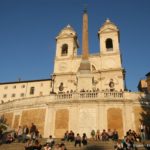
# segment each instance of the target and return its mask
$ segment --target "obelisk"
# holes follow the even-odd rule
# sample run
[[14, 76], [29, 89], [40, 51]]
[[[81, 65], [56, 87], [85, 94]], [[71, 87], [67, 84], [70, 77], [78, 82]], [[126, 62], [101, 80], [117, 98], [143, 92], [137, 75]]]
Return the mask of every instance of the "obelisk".
[[88, 39], [88, 16], [87, 11], [85, 8], [83, 15], [83, 19], [82, 34], [82, 58], [79, 69], [80, 72], [84, 72], [83, 73], [88, 71], [89, 73], [90, 69], [90, 63], [88, 59], [89, 52]]
[[82, 58], [81, 60], [79, 69], [77, 74], [78, 82], [77, 90], [80, 91], [84, 91], [82, 90], [86, 91], [88, 90], [88, 91], [92, 90], [92, 74], [90, 70], [89, 52], [88, 41], [88, 17], [87, 10], [84, 10], [83, 16], [83, 20], [82, 35]]
[[82, 37], [82, 59], [87, 60], [88, 58], [88, 53], [89, 49], [88, 44], [88, 17], [87, 10], [84, 10], [83, 18], [83, 22]]

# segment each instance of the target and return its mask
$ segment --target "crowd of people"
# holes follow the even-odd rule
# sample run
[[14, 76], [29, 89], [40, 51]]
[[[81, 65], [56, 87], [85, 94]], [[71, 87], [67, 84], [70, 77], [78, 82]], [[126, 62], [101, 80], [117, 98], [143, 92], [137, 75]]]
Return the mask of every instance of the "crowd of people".
[[71, 131], [67, 131], [64, 133], [64, 137], [61, 139], [61, 143], [56, 143], [55, 139], [54, 139], [51, 134], [49, 137], [43, 145], [41, 144], [39, 139], [42, 137], [39, 132], [35, 124], [33, 122], [30, 127], [30, 129], [27, 125], [21, 126], [20, 125], [16, 131], [13, 131], [6, 133], [8, 134], [3, 134], [1, 127], [0, 130], [0, 139], [1, 143], [8, 144], [9, 144], [15, 141], [19, 143], [21, 142], [25, 144], [25, 150], [67, 150], [66, 145], [65, 147], [65, 142], [72, 142], [75, 147], [77, 147], [86, 146], [88, 143], [88, 139], [95, 141], [116, 141], [113, 143], [116, 143], [114, 147], [115, 150], [131, 150], [135, 147], [134, 146], [135, 141], [140, 142], [144, 140], [145, 138], [145, 129], [144, 125], [141, 124], [139, 134], [132, 130], [131, 129], [127, 131], [125, 136], [123, 139], [119, 139], [119, 135], [117, 130], [115, 128], [114, 130], [108, 129], [107, 132], [104, 128], [102, 131], [93, 129], [90, 134], [90, 137], [87, 137], [86, 133], [83, 133], [81, 136], [79, 133], [75, 134], [71, 129]]
[[132, 150], [136, 148], [137, 147], [133, 144], [136, 142], [140, 142], [141, 141], [141, 137], [139, 133], [138, 135], [133, 129], [132, 131], [131, 129], [127, 131], [126, 134], [122, 140], [120, 139], [118, 140], [114, 148], [116, 149], [114, 150]]
[[107, 132], [106, 132], [105, 128], [101, 133], [100, 130], [94, 131], [96, 130], [92, 130], [91, 133], [91, 137], [88, 137], [87, 139], [87, 137], [86, 133], [83, 133], [81, 137], [79, 133], [78, 132], [75, 136], [75, 133], [71, 130], [70, 132], [66, 131], [62, 140], [63, 141], [74, 142], [74, 146], [76, 147], [77, 146], [81, 147], [82, 144], [84, 146], [88, 144], [88, 138], [89, 140], [91, 138], [92, 140], [99, 141], [107, 141], [111, 139], [112, 140], [117, 141], [119, 137], [118, 134], [119, 133], [115, 130], [113, 131], [112, 132], [109, 128]]
[[112, 140], [117, 141], [119, 138], [118, 131], [116, 129], [113, 131], [110, 129], [109, 128], [107, 132], [104, 128], [102, 132], [99, 131], [101, 130], [94, 131], [96, 130], [92, 130], [91, 133], [92, 140], [93, 139], [99, 141], [107, 141]]
[[53, 147], [53, 150], [67, 150], [65, 145], [62, 141], [62, 143], [55, 143], [55, 141], [51, 134], [48, 139], [47, 139], [45, 144], [41, 144], [40, 141], [40, 140], [42, 137], [39, 132], [35, 124], [33, 123], [32, 122], [30, 129], [27, 125], [21, 126], [20, 125], [16, 131], [14, 130], [3, 132], [3, 131], [0, 127], [0, 144], [10, 144], [15, 141], [16, 142], [20, 143], [24, 143], [24, 146], [25, 150], [52, 150]]
[[74, 142], [74, 145], [76, 148], [77, 144], [80, 148], [82, 143], [82, 145], [87, 145], [88, 141], [87, 143], [87, 137], [86, 133], [83, 133], [82, 138], [78, 132], [75, 136], [75, 133], [71, 130], [70, 132], [66, 131], [64, 135], [64, 139], [63, 137], [62, 141], [69, 141]]

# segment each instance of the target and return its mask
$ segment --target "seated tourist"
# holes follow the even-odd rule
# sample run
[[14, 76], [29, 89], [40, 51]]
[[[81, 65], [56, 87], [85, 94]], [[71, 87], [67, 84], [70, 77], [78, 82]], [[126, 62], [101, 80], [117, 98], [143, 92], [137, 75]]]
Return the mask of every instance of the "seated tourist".
[[82, 139], [82, 143], [83, 145], [87, 145], [87, 138], [86, 133], [83, 133]]
[[9, 144], [13, 142], [14, 140], [14, 138], [10, 135], [12, 134], [7, 134], [6, 139], [6, 144]]
[[33, 144], [31, 140], [29, 138], [25, 144], [25, 150], [32, 150], [32, 146]]
[[60, 149], [58, 150], [67, 150], [67, 149], [64, 143], [61, 143], [60, 145]]
[[78, 143], [79, 147], [81, 147], [81, 138], [79, 134], [79, 132], [75, 138], [75, 148]]
[[107, 133], [108, 137], [108, 141], [109, 140], [113, 138], [113, 133], [109, 128]]
[[116, 132], [116, 128], [113, 133], [113, 140], [116, 141], [120, 138], [119, 137], [117, 130]]
[[104, 129], [101, 135], [102, 137], [102, 141], [107, 141], [108, 139], [108, 135], [105, 129]]
[[60, 150], [60, 146], [57, 142], [57, 144], [55, 144], [53, 150]]
[[69, 140], [68, 139], [68, 135], [69, 135], [68, 131], [66, 131], [62, 140], [63, 141]]
[[126, 141], [126, 148], [127, 150], [131, 150], [133, 146], [132, 145], [131, 141], [127, 138]]
[[118, 140], [114, 148], [116, 149], [114, 150], [123, 150], [123, 144], [121, 140]]
[[101, 137], [100, 132], [100, 130], [97, 130], [96, 133], [96, 140], [100, 141]]
[[94, 141], [95, 138], [95, 132], [94, 128], [91, 132], [91, 136]]
[[48, 143], [50, 147], [54, 147], [53, 146], [55, 142], [52, 136], [53, 135], [50, 135], [46, 142], [47, 145]]
[[32, 150], [41, 150], [42, 146], [39, 142], [40, 141], [36, 140], [35, 141], [32, 147]]
[[74, 132], [71, 130], [68, 135], [68, 141], [72, 141], [70, 142], [74, 141]]
[[2, 139], [2, 135], [4, 134], [2, 134], [3, 132], [3, 131], [0, 127], [0, 141]]
[[51, 150], [52, 149], [49, 144], [46, 144], [46, 146], [44, 146], [44, 150]]

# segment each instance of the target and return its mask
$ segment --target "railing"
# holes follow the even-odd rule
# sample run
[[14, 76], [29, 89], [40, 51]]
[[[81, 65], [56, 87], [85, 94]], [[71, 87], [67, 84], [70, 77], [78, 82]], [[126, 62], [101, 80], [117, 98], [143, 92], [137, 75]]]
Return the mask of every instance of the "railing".
[[58, 100], [62, 100], [67, 99], [65, 100], [69, 99], [71, 100], [75, 100], [90, 99], [88, 100], [95, 99], [109, 99], [107, 98], [114, 99], [114, 98], [123, 99], [124, 97], [124, 93], [122, 92], [81, 92], [77, 93], [66, 93], [56, 94], [55, 99]]
[[136, 102], [140, 102], [142, 104], [150, 105], [150, 96], [137, 92], [110, 92], [106, 91], [104, 92], [83, 92], [69, 93], [55, 94], [36, 97], [25, 98], [21, 99], [16, 99], [12, 101], [0, 104], [0, 112], [4, 110], [11, 109], [17, 109], [23, 107], [23, 108], [28, 107], [39, 106], [44, 107], [50, 103], [62, 101], [66, 101], [89, 100], [98, 100], [96, 101], [107, 100], [109, 101], [114, 100], [131, 100]]

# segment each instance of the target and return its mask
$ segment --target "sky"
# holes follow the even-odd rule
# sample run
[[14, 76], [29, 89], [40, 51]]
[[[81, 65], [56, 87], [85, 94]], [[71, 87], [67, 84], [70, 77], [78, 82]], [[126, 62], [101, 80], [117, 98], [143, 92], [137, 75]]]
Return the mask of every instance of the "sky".
[[53, 72], [54, 59], [55, 57], [56, 43], [55, 38], [62, 29], [69, 24], [72, 26], [77, 33], [80, 47], [77, 52], [81, 55], [82, 39], [82, 20], [83, 10], [86, 5], [88, 11], [89, 23], [89, 49], [90, 53], [99, 53], [99, 43], [97, 33], [99, 29], [105, 21], [108, 18], [117, 25], [120, 31], [120, 48], [123, 62], [123, 66], [126, 70], [126, 80], [127, 88], [132, 91], [137, 91], [137, 87], [139, 80], [145, 78], [146, 73], [150, 72], [150, 4], [150, 0], [78, 0], [0, 0], [0, 82], [12, 82], [17, 81], [20, 77], [22, 81], [27, 80], [48, 79]]

